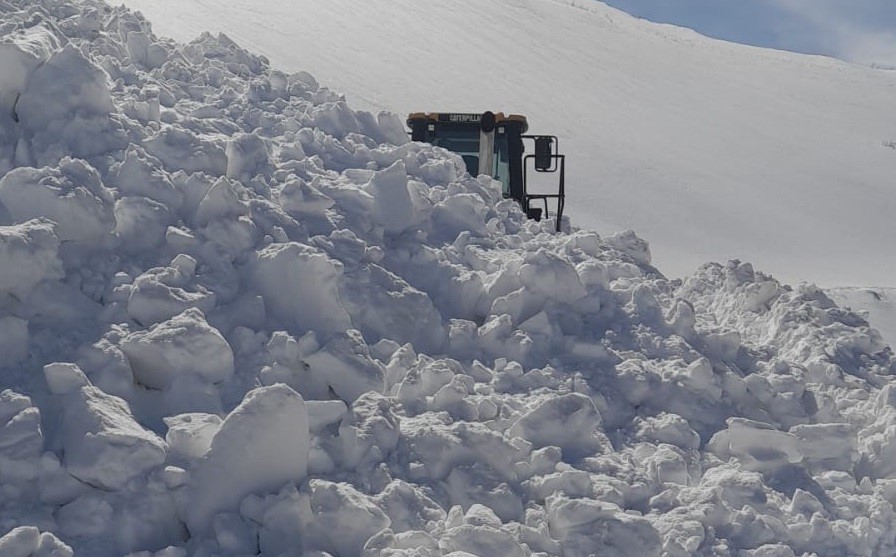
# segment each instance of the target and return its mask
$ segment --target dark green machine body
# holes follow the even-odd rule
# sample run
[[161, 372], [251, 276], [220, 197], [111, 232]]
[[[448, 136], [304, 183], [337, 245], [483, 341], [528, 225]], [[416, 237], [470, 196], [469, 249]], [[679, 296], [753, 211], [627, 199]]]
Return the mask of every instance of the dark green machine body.
[[[460, 155], [471, 175], [486, 174], [501, 182], [504, 196], [518, 201], [529, 218], [540, 220], [542, 216], [549, 217], [548, 199], [556, 199], [556, 225], [559, 232], [565, 198], [565, 156], [558, 153], [557, 137], [526, 135], [528, 124], [524, 116], [486, 112], [482, 114], [468, 113], [414, 113], [408, 116], [407, 123], [411, 130], [411, 140], [429, 143], [447, 149]], [[529, 160], [536, 172], [560, 172], [557, 194], [529, 193], [527, 186]], [[525, 141], [531, 141], [534, 145], [534, 155], [525, 155]], [[543, 201], [543, 208], [532, 206], [532, 201]]]

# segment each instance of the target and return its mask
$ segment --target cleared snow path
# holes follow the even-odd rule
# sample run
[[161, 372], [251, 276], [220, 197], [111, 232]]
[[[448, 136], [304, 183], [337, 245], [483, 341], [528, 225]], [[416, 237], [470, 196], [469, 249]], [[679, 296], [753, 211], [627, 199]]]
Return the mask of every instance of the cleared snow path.
[[1, 84], [0, 136], [0, 555], [9, 556], [173, 557], [474, 555], [483, 556], [887, 555], [896, 552], [896, 403], [893, 353], [861, 317], [839, 308], [815, 286], [790, 288], [742, 263], [708, 264], [686, 279], [669, 281], [652, 265], [648, 245], [631, 231], [605, 237], [586, 230], [557, 235], [551, 222], [529, 222], [492, 180], [469, 177], [457, 155], [408, 141], [395, 116], [356, 111], [306, 73], [285, 74], [223, 36], [204, 35], [187, 45], [157, 39], [141, 16], [98, 2], [0, 0], [0, 75], [17, 75]]

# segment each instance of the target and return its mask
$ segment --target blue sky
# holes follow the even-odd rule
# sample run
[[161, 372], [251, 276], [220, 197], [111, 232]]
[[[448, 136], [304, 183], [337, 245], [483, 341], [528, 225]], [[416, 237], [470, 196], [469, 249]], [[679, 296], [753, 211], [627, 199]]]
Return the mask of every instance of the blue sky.
[[608, 4], [636, 16], [655, 21], [689, 27], [705, 35], [736, 42], [799, 52], [827, 55], [858, 63], [896, 66], [896, 0], [603, 0]]

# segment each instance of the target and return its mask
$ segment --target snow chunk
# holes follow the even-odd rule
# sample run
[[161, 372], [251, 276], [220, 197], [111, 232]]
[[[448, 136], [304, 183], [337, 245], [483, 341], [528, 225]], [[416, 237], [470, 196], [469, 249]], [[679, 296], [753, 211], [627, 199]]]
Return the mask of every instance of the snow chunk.
[[842, 470], [850, 471], [859, 457], [857, 450], [857, 437], [854, 429], [849, 423], [828, 423], [826, 424], [801, 424], [790, 428], [789, 433], [795, 435], [799, 440], [799, 446], [800, 452], [806, 460], [814, 464], [823, 464], [827, 469]]
[[264, 140], [256, 134], [242, 134], [228, 142], [226, 150], [227, 162], [226, 177], [248, 183], [258, 174], [264, 172], [268, 167], [270, 153]]
[[586, 555], [607, 553], [620, 556], [641, 557], [660, 555], [661, 541], [659, 534], [646, 519], [624, 513], [620, 508], [612, 504], [592, 499], [569, 499], [561, 495], [555, 495], [548, 498], [546, 506], [550, 536], [560, 541], [564, 549], [564, 555]]
[[405, 145], [409, 140], [404, 123], [396, 114], [391, 112], [382, 111], [377, 114], [377, 124], [379, 129], [381, 141], [397, 145]]
[[114, 109], [106, 74], [83, 55], [76, 46], [69, 44], [53, 52], [47, 60], [34, 70], [16, 108], [21, 128], [31, 140], [32, 152], [38, 165], [53, 164], [68, 154], [84, 159], [125, 147], [126, 141], [124, 135], [113, 130], [110, 115]]
[[478, 526], [470, 524], [463, 524], [447, 531], [445, 535], [439, 540], [439, 547], [445, 554], [457, 556], [457, 557], [471, 555], [479, 556], [490, 555], [499, 555], [507, 557], [525, 557], [529, 554], [510, 533], [492, 526]]
[[342, 421], [339, 428], [338, 438], [341, 443], [342, 454], [339, 465], [347, 469], [367, 469], [387, 459], [388, 455], [394, 451], [399, 441], [399, 420], [394, 411], [394, 404], [391, 400], [376, 392], [367, 392], [359, 397], [352, 405], [349, 413]]
[[364, 189], [374, 198], [374, 218], [376, 223], [382, 226], [387, 233], [398, 234], [415, 224], [416, 218], [414, 207], [408, 188], [408, 178], [405, 166], [402, 161], [397, 161], [386, 169], [376, 172]]
[[199, 413], [188, 413], [165, 417], [164, 421], [168, 429], [166, 436], [166, 441], [172, 454], [179, 456], [188, 461], [201, 457], [209, 450], [214, 436], [221, 427], [222, 420], [218, 415]]
[[326, 427], [337, 422], [341, 421], [348, 411], [348, 408], [344, 402], [340, 400], [326, 400], [322, 401], [312, 400], [307, 400], [306, 405], [309, 416], [309, 426], [311, 431], [318, 434]]
[[194, 467], [189, 488], [191, 494], [189, 507], [185, 511], [188, 528], [195, 535], [208, 530], [217, 512], [235, 509], [244, 496], [274, 489], [286, 482], [296, 482], [306, 476], [310, 444], [308, 415], [303, 398], [286, 385], [278, 384], [250, 391], [237, 408], [227, 416], [212, 440], [210, 449]]
[[451, 503], [470, 509], [479, 505], [487, 505], [495, 515], [504, 521], [517, 521], [522, 520], [524, 507], [520, 497], [505, 480], [509, 473], [503, 470], [497, 470], [478, 462], [471, 465], [455, 464], [445, 481]]
[[130, 146], [125, 154], [124, 160], [112, 166], [109, 172], [109, 177], [117, 188], [122, 196], [144, 197], [159, 202], [174, 212], [179, 211], [184, 201], [184, 194], [175, 187], [166, 173], [162, 170], [160, 161], [134, 146]]
[[43, 216], [57, 223], [55, 230], [59, 240], [87, 247], [106, 244], [115, 226], [111, 191], [104, 186], [97, 171], [85, 161], [65, 157], [57, 167], [31, 168], [16, 168], [0, 179], [0, 203], [6, 206], [12, 219], [17, 223]]
[[390, 520], [382, 510], [375, 505], [372, 500], [347, 484], [314, 479], [309, 482], [310, 494], [310, 507], [313, 514], [313, 526], [316, 534], [324, 538], [325, 547], [320, 549], [333, 550], [335, 555], [361, 555], [365, 543], [375, 534], [390, 525]]
[[198, 225], [204, 226], [221, 219], [232, 219], [249, 213], [248, 205], [240, 198], [240, 192], [243, 188], [239, 183], [231, 179], [221, 177], [213, 184], [198, 205], [195, 216], [195, 220]]
[[200, 66], [207, 60], [218, 60], [226, 64], [236, 72], [248, 72], [256, 76], [268, 66], [266, 58], [250, 53], [239, 46], [225, 34], [220, 33], [216, 36], [204, 31], [200, 36], [184, 47], [181, 52], [192, 63]]
[[342, 272], [342, 264], [316, 249], [302, 244], [293, 242], [282, 244], [272, 244], [258, 253], [257, 260], [250, 272], [252, 284], [263, 295], [266, 311], [299, 331], [316, 330], [325, 333], [344, 331], [351, 327], [351, 320], [339, 297], [338, 288]]
[[559, 446], [563, 451], [565, 460], [573, 460], [603, 452], [610, 448], [610, 442], [602, 430], [602, 419], [592, 400], [587, 396], [577, 393], [570, 393], [564, 395], [550, 398], [542, 402], [515, 422], [507, 432], [512, 437], [521, 437], [533, 443], [534, 447]]
[[181, 254], [176, 256], [169, 266], [150, 269], [135, 279], [133, 287], [128, 298], [127, 311], [131, 318], [143, 325], [149, 325], [163, 321], [191, 308], [196, 308], [207, 314], [215, 308], [216, 295], [201, 285], [195, 284], [194, 274], [197, 263], [195, 259], [187, 255]]
[[469, 231], [476, 234], [485, 232], [486, 216], [491, 208], [481, 196], [470, 193], [460, 193], [448, 197], [438, 203], [433, 207], [432, 220], [443, 239], [451, 241], [464, 231]]
[[173, 217], [165, 206], [160, 203], [144, 197], [127, 196], [115, 201], [114, 212], [116, 223], [115, 231], [122, 243], [121, 249], [127, 253], [137, 255], [151, 252], [165, 241], [168, 227], [173, 221]]
[[636, 438], [642, 440], [654, 443], [667, 443], [683, 449], [692, 450], [699, 448], [700, 440], [699, 435], [693, 430], [685, 419], [678, 415], [663, 412], [656, 416], [635, 419], [635, 424], [637, 428]]
[[310, 373], [320, 395], [315, 398], [325, 398], [329, 388], [343, 400], [350, 403], [356, 400], [368, 391], [383, 392], [385, 387], [385, 366], [370, 356], [368, 347], [358, 330], [351, 329], [334, 338], [320, 350], [307, 357], [306, 361], [310, 368]]
[[446, 518], [446, 512], [434, 501], [425, 495], [422, 490], [402, 480], [394, 480], [376, 497], [378, 506], [390, 517], [390, 528], [397, 533], [412, 530], [420, 530], [425, 528], [431, 523], [442, 521]]
[[240, 505], [241, 522], [237, 524], [233, 513], [220, 513], [215, 520], [215, 528], [219, 543], [224, 548], [222, 531], [224, 526], [231, 526], [227, 533], [226, 545], [248, 545], [253, 547], [248, 553], [256, 554], [260, 548], [262, 555], [286, 555], [296, 552], [309, 556], [308, 551], [302, 552], [300, 548], [307, 547], [308, 541], [304, 528], [302, 512], [302, 503], [308, 499], [299, 493], [295, 485], [290, 483], [281, 488], [279, 492], [261, 497], [257, 495], [248, 495]]
[[313, 108], [311, 116], [314, 127], [330, 135], [339, 139], [343, 139], [348, 133], [356, 133], [360, 131], [358, 123], [353, 112], [344, 101], [339, 101], [335, 102], [326, 102]]
[[188, 173], [203, 172], [211, 176], [222, 176], [226, 173], [227, 159], [224, 149], [209, 140], [204, 139], [187, 129], [175, 126], [165, 126], [156, 134], [144, 142], [147, 152], [161, 161], [164, 167], [172, 171], [182, 170]]
[[126, 35], [126, 43], [128, 54], [132, 62], [139, 64], [148, 69], [156, 68], [160, 66], [167, 60], [168, 56], [167, 52], [164, 47], [151, 40], [151, 35], [145, 31], [130, 30]]
[[69, 393], [79, 389], [84, 386], [90, 385], [90, 382], [80, 368], [75, 363], [64, 363], [58, 362], [48, 364], [43, 367], [44, 376], [51, 393], [56, 395]]
[[0, 72], [5, 77], [0, 87], [0, 109], [5, 114], [12, 114], [16, 97], [24, 90], [28, 80], [34, 69], [54, 52], [59, 49], [60, 43], [59, 37], [45, 25], [39, 24], [23, 29], [14, 29], [0, 37]]
[[223, 381], [234, 373], [234, 359], [232, 350], [218, 330], [208, 325], [202, 312], [194, 308], [190, 308], [168, 320], [153, 326], [149, 330], [135, 332], [127, 336], [121, 343], [121, 347], [129, 359], [136, 380], [151, 388], [165, 390], [180, 376], [189, 375], [211, 382]]
[[312, 184], [300, 179], [293, 178], [285, 183], [279, 193], [280, 202], [284, 211], [293, 216], [300, 218], [311, 216], [321, 216], [325, 214], [326, 210], [331, 208], [335, 203], [333, 199], [325, 195]]
[[309, 373], [310, 366], [302, 359], [310, 352], [319, 348], [314, 333], [309, 333], [298, 340], [284, 331], [274, 331], [265, 347], [268, 353], [269, 363], [260, 370], [259, 377], [262, 385], [271, 385], [279, 382], [284, 383], [307, 396], [316, 390], [321, 393], [325, 388], [321, 380], [315, 383]]
[[529, 456], [527, 447], [520, 448], [518, 443], [512, 444], [506, 436], [492, 430], [480, 423], [470, 422], [457, 422], [447, 427], [442, 421], [429, 418], [425, 413], [421, 418], [401, 420], [402, 437], [399, 447], [408, 462], [412, 462], [411, 469], [412, 480], [426, 478], [440, 480], [446, 479], [454, 467], [472, 462], [484, 464], [492, 470], [484, 471], [484, 475], [498, 474], [499, 478], [489, 478], [509, 480], [513, 478], [516, 463], [523, 461]]
[[397, 398], [403, 403], [411, 407], [419, 405], [425, 402], [425, 397], [433, 395], [446, 385], [450, 384], [455, 375], [462, 372], [460, 365], [453, 361], [445, 359], [433, 360], [425, 359], [417, 365], [413, 365], [405, 374], [397, 389]]
[[[708, 447], [710, 451], [723, 458], [737, 457], [747, 469], [759, 471], [772, 471], [784, 465], [798, 463], [804, 458], [800, 448], [800, 438], [795, 435], [775, 429], [772, 425], [743, 418], [728, 418], [728, 428], [713, 435]], [[804, 435], [823, 433], [824, 430], [815, 430], [809, 429], [803, 431]]]
[[9, 482], [33, 480], [38, 471], [35, 465], [44, 447], [43, 433], [41, 429], [41, 417], [39, 409], [33, 406], [29, 397], [5, 389], [0, 395], [0, 481]]
[[75, 552], [50, 532], [41, 533], [35, 526], [21, 526], [11, 530], [0, 539], [0, 554], [4, 557], [72, 557]]
[[640, 265], [649, 266], [651, 262], [651, 256], [649, 246], [647, 242], [636, 235], [634, 231], [630, 230], [625, 230], [606, 238], [606, 243], [631, 258], [636, 264]]
[[546, 297], [563, 302], [571, 303], [584, 297], [587, 293], [581, 282], [576, 270], [569, 261], [552, 254], [545, 250], [534, 253], [526, 254], [524, 263], [519, 270], [520, 281], [534, 292]]
[[126, 402], [117, 397], [109, 395], [92, 386], [86, 386], [66, 398], [64, 410], [63, 437], [66, 467], [71, 474], [86, 483], [103, 488], [113, 490], [121, 489], [127, 482], [162, 464], [166, 456], [166, 445], [157, 435], [144, 429], [134, 419]]
[[134, 393], [134, 386], [133, 373], [128, 358], [116, 343], [111, 342], [109, 338], [103, 338], [91, 346], [86, 346], [81, 348], [77, 362], [81, 369], [85, 371], [92, 384], [98, 387], [105, 392], [128, 399]]

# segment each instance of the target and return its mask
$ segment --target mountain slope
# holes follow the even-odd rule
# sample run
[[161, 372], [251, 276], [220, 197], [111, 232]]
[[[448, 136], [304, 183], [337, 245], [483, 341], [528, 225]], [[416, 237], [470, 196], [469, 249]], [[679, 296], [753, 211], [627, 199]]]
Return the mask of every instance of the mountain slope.
[[557, 134], [568, 157], [568, 211], [576, 225], [608, 232], [632, 228], [651, 243], [656, 261], [673, 276], [683, 276], [705, 261], [748, 260], [789, 282], [805, 280], [827, 285], [891, 285], [896, 268], [892, 238], [896, 236], [896, 198], [888, 193], [896, 167], [896, 151], [885, 144], [896, 140], [896, 73], [863, 68], [828, 59], [754, 48], [708, 39], [686, 30], [637, 20], [598, 2], [535, 0], [458, 1], [408, 0], [362, 5], [346, 0], [318, 3], [223, 1], [125, 0], [126, 5], [144, 11], [161, 34], [188, 41], [204, 30], [219, 30], [271, 59], [278, 68], [311, 71], [321, 82], [345, 93], [355, 106], [405, 112], [423, 110], [501, 110], [528, 114], [533, 130]]

